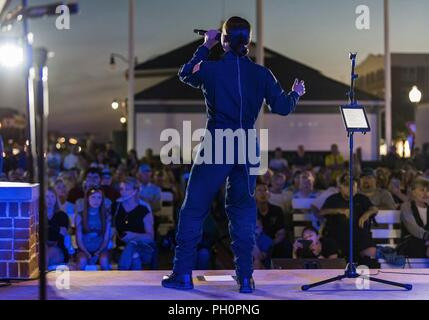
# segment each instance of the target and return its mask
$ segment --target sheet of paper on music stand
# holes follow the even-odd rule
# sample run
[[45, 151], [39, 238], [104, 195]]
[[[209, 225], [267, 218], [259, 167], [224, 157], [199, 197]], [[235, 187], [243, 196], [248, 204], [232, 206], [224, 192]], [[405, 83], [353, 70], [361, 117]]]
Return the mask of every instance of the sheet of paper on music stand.
[[344, 108], [343, 111], [346, 124], [347, 128], [353, 129], [356, 128], [368, 128], [368, 124], [365, 116], [364, 111], [362, 108]]

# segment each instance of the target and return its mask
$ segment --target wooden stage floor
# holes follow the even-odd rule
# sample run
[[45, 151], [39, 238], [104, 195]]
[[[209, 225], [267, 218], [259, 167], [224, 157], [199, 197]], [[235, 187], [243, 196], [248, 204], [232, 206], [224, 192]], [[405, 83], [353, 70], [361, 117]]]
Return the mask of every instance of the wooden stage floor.
[[[292, 300], [420, 300], [429, 300], [429, 269], [396, 269], [392, 270], [384, 269], [383, 272], [408, 272], [412, 275], [385, 273], [381, 273], [376, 276], [386, 280], [410, 283], [414, 285], [411, 291], [376, 283], [370, 283], [370, 290], [358, 290], [353, 279], [348, 279], [330, 284], [304, 292], [300, 290], [301, 285], [310, 283], [342, 274], [343, 270], [261, 270], [255, 271], [254, 276], [257, 290], [252, 294], [238, 294], [234, 281], [220, 282], [212, 282], [200, 281], [195, 277], [203, 275], [234, 275], [234, 271], [194, 271], [194, 278], [195, 289], [190, 291], [179, 291], [163, 288], [159, 285], [163, 275], [167, 274], [167, 271], [146, 271], [122, 272], [118, 271], [100, 272], [82, 272], [74, 271], [70, 272], [70, 289], [58, 290], [56, 286], [57, 275], [54, 271], [48, 274], [48, 299], [96, 300], [247, 300], [271, 299]], [[37, 299], [37, 281], [15, 283], [11, 286], [0, 288], [0, 300], [31, 299]], [[378, 271], [371, 270], [371, 274]]]

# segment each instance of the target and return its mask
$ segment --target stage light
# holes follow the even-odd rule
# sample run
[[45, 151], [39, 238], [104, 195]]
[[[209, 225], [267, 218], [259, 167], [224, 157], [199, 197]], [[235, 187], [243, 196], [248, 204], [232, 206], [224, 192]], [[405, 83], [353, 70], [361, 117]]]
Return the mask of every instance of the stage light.
[[23, 49], [20, 47], [16, 45], [8, 44], [6, 44], [0, 47], [0, 64], [5, 67], [11, 68], [16, 67], [21, 64], [23, 63], [24, 57]]
[[62, 137], [58, 139], [58, 142], [62, 144], [65, 143], [66, 140], [65, 137]]
[[74, 138], [70, 138], [69, 141], [70, 144], [75, 145], [78, 143], [78, 140]]
[[419, 103], [421, 101], [422, 95], [421, 91], [416, 87], [418, 86], [413, 86], [409, 93], [409, 98], [412, 103]]
[[113, 110], [117, 110], [119, 107], [119, 102], [115, 100], [114, 100], [111, 105], [111, 106]]
[[13, 148], [12, 150], [12, 154], [15, 156], [19, 154], [20, 152], [21, 151], [17, 148]]
[[60, 150], [61, 148], [61, 144], [59, 143], [56, 144], [56, 149]]
[[121, 123], [124, 124], [128, 121], [127, 120], [126, 117], [121, 117], [120, 120]]

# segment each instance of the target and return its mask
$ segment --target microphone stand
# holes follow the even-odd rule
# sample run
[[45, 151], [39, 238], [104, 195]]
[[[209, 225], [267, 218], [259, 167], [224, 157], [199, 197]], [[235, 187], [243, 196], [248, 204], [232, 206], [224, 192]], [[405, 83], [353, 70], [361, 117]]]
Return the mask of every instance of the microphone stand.
[[[353, 210], [354, 212], [353, 195], [353, 140], [354, 130], [347, 129], [347, 131], [349, 142], [349, 150], [350, 154], [349, 167], [349, 210], [350, 214], [349, 219], [349, 252], [348, 263], [344, 274], [325, 280], [311, 284], [301, 286], [302, 291], [306, 291], [312, 288], [333, 282], [342, 280], [347, 278], [350, 279], [355, 279], [361, 277], [367, 280], [377, 282], [410, 290], [412, 289], [412, 285], [399, 283], [364, 275], [361, 275], [357, 272], [356, 265], [353, 260], [353, 242], [354, 220]], [[355, 80], [359, 77], [355, 72], [355, 66], [357, 53], [350, 53], [349, 57], [351, 61], [351, 78], [350, 91], [348, 92], [349, 102], [348, 107], [350, 108], [358, 106], [355, 96], [354, 86], [355, 88]]]

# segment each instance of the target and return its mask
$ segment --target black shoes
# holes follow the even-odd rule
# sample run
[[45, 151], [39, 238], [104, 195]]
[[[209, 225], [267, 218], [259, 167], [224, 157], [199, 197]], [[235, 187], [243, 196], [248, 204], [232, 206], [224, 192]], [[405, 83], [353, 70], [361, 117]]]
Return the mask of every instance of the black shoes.
[[238, 278], [237, 283], [238, 281], [239, 287], [239, 292], [242, 293], [253, 293], [253, 292], [255, 289], [255, 283], [253, 278], [251, 277], [244, 277], [242, 278]]
[[193, 282], [191, 274], [182, 274], [180, 275], [173, 272], [173, 273], [169, 275], [164, 277], [162, 281], [162, 286], [166, 288], [178, 289], [179, 290], [190, 290], [194, 288]]

